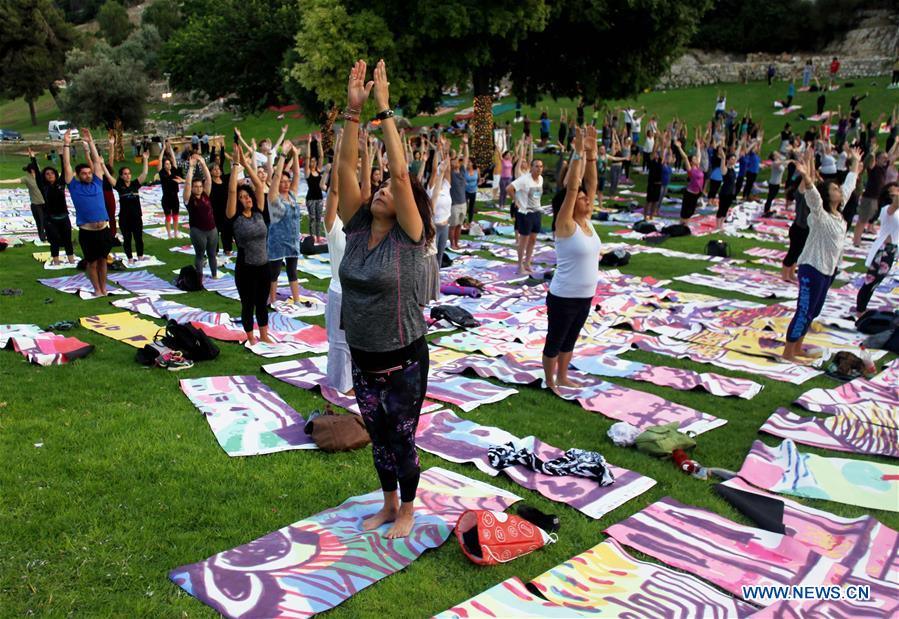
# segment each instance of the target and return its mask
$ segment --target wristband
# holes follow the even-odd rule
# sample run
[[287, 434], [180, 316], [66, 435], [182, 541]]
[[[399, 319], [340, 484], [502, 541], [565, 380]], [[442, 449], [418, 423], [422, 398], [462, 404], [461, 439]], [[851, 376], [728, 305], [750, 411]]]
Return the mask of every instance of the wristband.
[[579, 154], [575, 153], [574, 153], [572, 157], [572, 161], [579, 161], [581, 158]]
[[586, 161], [589, 162], [593, 162], [597, 161], [597, 158], [586, 158]]
[[394, 110], [388, 109], [378, 113], [375, 118], [380, 121], [386, 120], [388, 118], [394, 117]]

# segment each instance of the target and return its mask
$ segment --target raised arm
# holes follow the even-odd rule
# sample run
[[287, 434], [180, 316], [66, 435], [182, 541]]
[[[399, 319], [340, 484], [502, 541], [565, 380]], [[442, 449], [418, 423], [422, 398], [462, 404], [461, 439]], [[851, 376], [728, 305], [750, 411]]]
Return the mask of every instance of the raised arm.
[[138, 177], [138, 181], [142, 186], [145, 181], [148, 174], [149, 168], [149, 151], [142, 151], [142, 172]]
[[[368, 132], [362, 129], [359, 133], [359, 143], [361, 163], [360, 168], [360, 176], [359, 180], [361, 200], [362, 203], [366, 203], [372, 195], [370, 145]], [[332, 182], [332, 189], [334, 186], [334, 182]]]
[[[424, 237], [424, 223], [416, 205], [409, 176], [408, 168], [405, 162], [401, 141], [394, 118], [390, 116], [382, 121], [381, 125], [388, 156], [388, 160], [391, 179], [391, 191], [393, 195], [397, 221], [407, 235], [416, 243]], [[391, 109], [389, 103], [389, 85], [384, 60], [379, 60], [374, 71], [374, 95], [379, 113]]]
[[583, 178], [586, 161], [584, 145], [584, 136], [582, 128], [575, 128], [574, 159], [570, 164], [566, 179], [566, 196], [556, 217], [556, 234], [566, 238], [574, 233], [574, 229], [577, 224], [574, 220], [574, 208], [578, 195], [581, 182]]
[[356, 178], [356, 168], [358, 157], [359, 116], [373, 86], [374, 82], [365, 83], [366, 63], [358, 59], [349, 74], [347, 107], [344, 114], [345, 123], [341, 149], [337, 161], [339, 184], [338, 188], [339, 192], [338, 213], [344, 225], [351, 220], [362, 204], [362, 199], [359, 184]]
[[204, 175], [204, 192], [208, 195], [210, 195], [212, 190], [212, 180], [211, 175], [204, 157], [201, 155], [195, 155], [198, 162], [203, 171]]
[[188, 162], [188, 170], [184, 185], [184, 188], [182, 193], [182, 197], [184, 204], [188, 204], [191, 197], [191, 189], [195, 167], [192, 155], [192, 157]]
[[299, 191], [300, 177], [299, 152], [292, 142], [287, 141], [288, 147], [293, 153], [292, 165], [291, 170], [292, 170], [291, 191], [295, 194]]
[[597, 158], [597, 132], [595, 126], [591, 125], [586, 127], [584, 148], [585, 156], [584, 180], [587, 200], [592, 210], [598, 185]]
[[279, 159], [272, 176], [270, 180], [270, 187], [268, 192], [268, 196], [270, 207], [278, 199], [280, 194], [279, 190], [280, 180], [283, 173], [286, 158], [289, 156], [289, 146], [284, 151]]
[[63, 137], [63, 150], [62, 155], [64, 180], [66, 185], [70, 184], [74, 176], [71, 164], [71, 130], [66, 130], [66, 131]]
[[858, 147], [851, 150], [852, 156], [849, 166], [849, 171], [841, 187], [842, 197], [842, 205], [845, 206], [855, 189], [859, 173], [861, 169], [862, 151]]
[[85, 136], [85, 141], [89, 150], [87, 154], [89, 161], [92, 166], [94, 174], [100, 177], [104, 177], [106, 171], [102, 159], [97, 150], [96, 144], [90, 131], [87, 127], [80, 130], [82, 136]]
[[281, 132], [277, 141], [272, 148], [272, 153], [277, 153], [279, 149], [284, 141], [288, 130], [288, 125], [284, 125], [281, 130]]
[[[324, 220], [325, 228], [326, 232], [330, 232], [336, 220], [339, 200], [339, 172], [336, 164], [331, 167], [330, 189], [327, 195], [325, 207]], [[342, 131], [336, 138], [334, 146], [335, 152], [335, 162], [340, 156], [341, 145], [343, 137]]]
[[[229, 180], [229, 189], [225, 212], [226, 218], [230, 219], [234, 217], [236, 213], [237, 191], [239, 173], [243, 168], [243, 166], [235, 161], [232, 164], [231, 172]], [[235, 149], [238, 147], [235, 143]]]
[[311, 133], [307, 142], [306, 148], [305, 171], [305, 177], [308, 179], [310, 175], [310, 165], [312, 153], [311, 152], [311, 146], [313, 138]]

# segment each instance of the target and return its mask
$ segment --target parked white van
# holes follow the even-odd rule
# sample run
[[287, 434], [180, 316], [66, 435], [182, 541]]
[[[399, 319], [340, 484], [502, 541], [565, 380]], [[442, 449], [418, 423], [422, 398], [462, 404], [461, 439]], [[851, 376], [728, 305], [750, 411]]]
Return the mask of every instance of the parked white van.
[[67, 130], [71, 129], [71, 138], [75, 140], [79, 139], [79, 132], [77, 128], [71, 126], [71, 125], [68, 121], [60, 120], [51, 120], [48, 124], [48, 135], [50, 140], [61, 140]]

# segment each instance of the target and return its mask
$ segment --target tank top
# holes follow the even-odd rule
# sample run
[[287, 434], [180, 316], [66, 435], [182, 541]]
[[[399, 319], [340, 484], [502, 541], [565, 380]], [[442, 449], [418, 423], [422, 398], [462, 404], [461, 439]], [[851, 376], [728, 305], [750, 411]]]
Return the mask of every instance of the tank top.
[[550, 292], [555, 296], [565, 298], [592, 298], [595, 293], [599, 272], [598, 266], [601, 247], [601, 241], [596, 231], [589, 236], [576, 224], [574, 233], [569, 237], [556, 237], [556, 243], [557, 263], [556, 270], [550, 285]]
[[512, 174], [513, 162], [510, 160], [502, 159], [501, 166], [501, 178], [511, 178]]
[[323, 195], [321, 189], [321, 175], [319, 174], [308, 176], [306, 180], [308, 188], [306, 196], [306, 200], [323, 200]]

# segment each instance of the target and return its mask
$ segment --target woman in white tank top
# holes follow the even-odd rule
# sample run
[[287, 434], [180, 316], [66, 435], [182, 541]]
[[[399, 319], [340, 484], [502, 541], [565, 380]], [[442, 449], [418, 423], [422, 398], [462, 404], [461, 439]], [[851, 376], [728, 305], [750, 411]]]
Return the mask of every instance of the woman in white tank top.
[[[568, 379], [568, 370], [576, 341], [590, 311], [598, 277], [598, 266], [601, 242], [591, 223], [591, 214], [597, 187], [597, 135], [595, 127], [590, 126], [585, 129], [577, 128], [575, 132], [575, 153], [566, 178], [565, 198], [556, 219], [556, 268], [547, 297], [547, 309], [548, 329], [542, 358], [547, 387], [555, 391], [559, 387], [578, 386]], [[583, 179], [585, 186], [580, 186]]]

